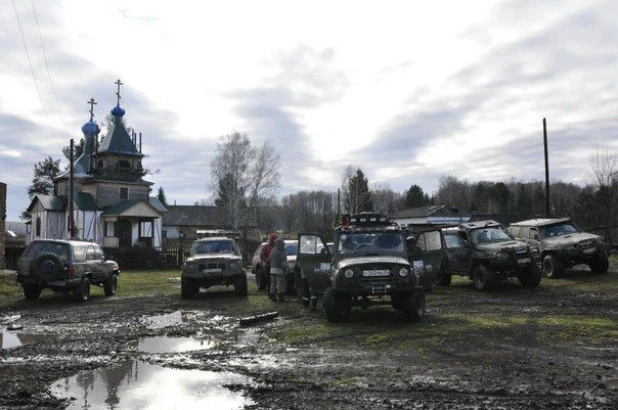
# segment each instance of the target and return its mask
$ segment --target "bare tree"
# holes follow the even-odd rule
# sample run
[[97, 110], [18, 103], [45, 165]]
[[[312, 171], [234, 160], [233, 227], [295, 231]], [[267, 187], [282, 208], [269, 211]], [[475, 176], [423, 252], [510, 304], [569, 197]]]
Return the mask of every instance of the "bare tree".
[[436, 195], [436, 203], [449, 206], [471, 209], [470, 192], [470, 185], [465, 181], [459, 181], [456, 177], [448, 175], [440, 177], [438, 191]]
[[216, 149], [216, 153], [211, 165], [212, 186], [219, 196], [217, 205], [221, 208], [227, 223], [234, 229], [238, 229], [241, 203], [245, 198], [246, 193], [250, 188], [252, 183], [251, 172], [251, 166], [254, 156], [248, 136], [237, 132], [221, 137]]
[[618, 217], [615, 212], [618, 208], [618, 169], [617, 167], [618, 159], [615, 153], [607, 150], [601, 153], [598, 150], [595, 155], [591, 157], [592, 179], [592, 185], [595, 190], [595, 196], [601, 219], [601, 221], [605, 227], [606, 242], [613, 243], [613, 230], [610, 228], [618, 223]]
[[387, 185], [376, 185], [371, 190], [371, 197], [374, 211], [384, 215], [390, 215], [400, 210], [400, 205], [402, 202], [402, 195], [394, 191]]
[[[241, 134], [236, 132], [220, 138], [215, 156], [211, 164], [211, 182], [216, 194], [215, 202], [220, 209], [222, 217], [226, 223], [234, 229], [238, 229], [242, 219], [244, 225], [252, 223], [261, 224], [260, 205], [273, 206], [268, 201], [274, 194], [279, 187], [280, 175], [279, 171], [280, 163], [280, 157], [270, 142], [265, 142], [257, 149], [252, 146], [247, 134]], [[250, 207], [250, 212], [243, 212], [243, 219], [239, 210], [244, 207]], [[267, 224], [272, 226], [272, 219]]]

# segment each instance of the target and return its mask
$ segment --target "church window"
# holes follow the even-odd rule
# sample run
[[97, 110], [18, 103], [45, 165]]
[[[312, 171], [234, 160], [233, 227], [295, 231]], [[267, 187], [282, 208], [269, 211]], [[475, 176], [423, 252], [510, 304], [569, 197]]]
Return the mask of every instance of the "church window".
[[129, 188], [127, 187], [120, 187], [120, 199], [128, 199], [129, 197]]
[[37, 216], [35, 224], [36, 224], [36, 237], [39, 238], [41, 237], [41, 220], [40, 216]]

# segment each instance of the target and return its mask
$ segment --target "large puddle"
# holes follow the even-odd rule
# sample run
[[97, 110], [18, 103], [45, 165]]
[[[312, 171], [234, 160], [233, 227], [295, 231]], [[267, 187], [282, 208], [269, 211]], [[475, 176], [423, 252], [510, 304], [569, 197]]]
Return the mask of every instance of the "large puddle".
[[54, 339], [57, 337], [54, 335], [38, 334], [31, 334], [25, 333], [18, 331], [12, 331], [5, 328], [0, 334], [0, 349], [12, 349], [20, 347], [28, 344], [32, 344], [43, 341], [47, 339]]
[[197, 339], [190, 337], [175, 337], [160, 336], [156, 337], [148, 337], [140, 339], [138, 343], [138, 350], [145, 353], [177, 353], [211, 349], [215, 346], [215, 342], [211, 340]]
[[74, 398], [66, 409], [163, 409], [240, 409], [253, 403], [251, 399], [246, 397], [236, 388], [232, 391], [224, 386], [249, 386], [253, 383], [250, 378], [235, 373], [172, 369], [137, 361], [127, 361], [116, 367], [81, 372], [72, 377], [58, 380], [50, 387], [53, 394], [59, 398]]

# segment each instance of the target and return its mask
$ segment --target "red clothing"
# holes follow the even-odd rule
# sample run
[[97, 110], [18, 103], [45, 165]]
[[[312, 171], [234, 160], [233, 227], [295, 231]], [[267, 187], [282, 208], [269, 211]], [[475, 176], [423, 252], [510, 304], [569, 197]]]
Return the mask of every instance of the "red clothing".
[[272, 234], [267, 244], [263, 247], [261, 251], [260, 256], [264, 270], [265, 275], [268, 279], [270, 272], [270, 254], [275, 245], [275, 241], [276, 237], [275, 238]]

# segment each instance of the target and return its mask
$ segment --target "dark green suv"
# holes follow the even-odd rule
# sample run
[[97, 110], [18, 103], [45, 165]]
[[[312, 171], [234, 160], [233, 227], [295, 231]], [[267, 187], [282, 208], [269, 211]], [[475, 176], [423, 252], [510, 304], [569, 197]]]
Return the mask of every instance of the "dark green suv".
[[548, 278], [560, 277], [566, 269], [578, 264], [587, 264], [594, 273], [606, 273], [609, 267], [608, 256], [605, 244], [601, 236], [584, 232], [568, 218], [554, 218], [552, 219], [537, 219], [518, 222], [511, 225], [507, 228], [509, 234], [515, 238], [528, 242], [540, 255], [544, 272]]
[[234, 239], [226, 237], [209, 237], [194, 241], [188, 258], [183, 266], [181, 280], [181, 297], [186, 298], [192, 298], [199, 292], [200, 288], [208, 288], [214, 285], [234, 285], [236, 295], [247, 296], [247, 277], [242, 265], [242, 255]]
[[84, 302], [90, 298], [90, 285], [102, 286], [106, 296], [112, 296], [116, 294], [120, 271], [117, 262], [110, 260], [106, 260], [103, 250], [97, 243], [77, 240], [35, 240], [30, 242], [17, 262], [17, 281], [22, 287], [26, 299], [37, 299], [44, 288], [50, 289], [56, 292], [67, 292], [71, 291], [77, 300]]
[[504, 231], [502, 225], [492, 220], [464, 223], [452, 228], [442, 228], [445, 256], [438, 275], [438, 284], [446, 287], [450, 284], [452, 274], [461, 275], [469, 277], [477, 290], [483, 291], [492, 289], [497, 283], [510, 277], [517, 278], [523, 287], [537, 287], [541, 280], [540, 270], [537, 265], [538, 253], [524, 242], [519, 240], [515, 240]]
[[324, 310], [328, 320], [332, 322], [344, 321], [348, 319], [352, 306], [358, 306], [364, 309], [376, 304], [387, 304], [402, 312], [408, 321], [420, 321], [425, 315], [425, 295], [420, 280], [424, 267], [420, 262], [414, 266], [408, 260], [406, 238], [403, 230], [380, 215], [371, 213], [343, 217], [341, 225], [335, 228], [333, 254], [325, 241], [317, 234], [299, 233], [297, 261], [310, 288], [311, 294], [324, 294]]

